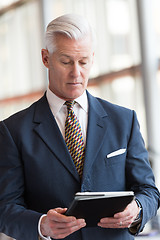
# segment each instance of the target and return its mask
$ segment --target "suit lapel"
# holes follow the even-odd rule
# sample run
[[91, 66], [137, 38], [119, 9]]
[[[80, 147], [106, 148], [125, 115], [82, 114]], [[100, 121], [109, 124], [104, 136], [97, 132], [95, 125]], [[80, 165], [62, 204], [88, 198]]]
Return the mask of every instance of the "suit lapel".
[[92, 96], [88, 93], [89, 106], [88, 125], [87, 136], [86, 149], [84, 166], [83, 173], [83, 180], [84, 180], [92, 165], [103, 143], [103, 140], [106, 134], [107, 130], [107, 120], [106, 122], [107, 114], [105, 110], [104, 110], [102, 106], [96, 98]]
[[65, 166], [68, 171], [70, 171], [73, 176], [79, 181], [79, 176], [74, 164], [69, 153], [62, 135], [60, 131], [52, 113], [50, 109], [45, 95], [44, 97], [40, 99], [37, 103], [35, 111], [34, 121], [36, 125], [34, 129], [36, 132], [38, 134], [48, 147], [62, 164]]
[[[56, 122], [50, 109], [45, 95], [37, 103], [35, 111], [34, 120], [36, 124], [34, 129], [44, 142], [57, 158], [76, 179], [80, 181], [78, 173], [73, 162], [69, 153], [62, 135], [61, 134]], [[83, 180], [84, 180], [94, 161], [101, 147], [106, 133], [107, 127], [106, 120], [107, 114], [97, 99], [88, 93], [89, 108], [88, 123], [87, 137], [86, 146], [85, 159], [83, 173]]]

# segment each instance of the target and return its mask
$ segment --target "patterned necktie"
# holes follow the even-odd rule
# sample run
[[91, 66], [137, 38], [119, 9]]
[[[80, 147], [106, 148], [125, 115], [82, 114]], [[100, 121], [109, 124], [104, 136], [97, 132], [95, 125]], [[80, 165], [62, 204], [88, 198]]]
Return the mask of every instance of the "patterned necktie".
[[65, 104], [67, 105], [68, 113], [65, 124], [65, 141], [67, 146], [75, 165], [81, 179], [83, 171], [84, 154], [85, 152], [83, 138], [80, 124], [73, 110], [73, 106], [75, 102], [76, 101], [66, 101]]

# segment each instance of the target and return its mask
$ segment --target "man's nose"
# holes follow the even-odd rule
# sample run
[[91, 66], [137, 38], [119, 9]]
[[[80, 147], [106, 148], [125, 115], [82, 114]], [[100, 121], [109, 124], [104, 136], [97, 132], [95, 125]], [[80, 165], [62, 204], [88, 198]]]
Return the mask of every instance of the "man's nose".
[[72, 71], [71, 72], [72, 76], [76, 78], [80, 76], [80, 67], [78, 63], [74, 63], [72, 66]]

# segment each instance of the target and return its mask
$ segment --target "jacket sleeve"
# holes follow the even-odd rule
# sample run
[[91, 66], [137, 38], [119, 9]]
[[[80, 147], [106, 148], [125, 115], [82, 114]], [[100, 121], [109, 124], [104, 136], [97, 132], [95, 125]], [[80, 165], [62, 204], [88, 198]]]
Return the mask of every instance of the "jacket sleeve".
[[24, 199], [25, 193], [24, 189], [25, 183], [24, 178], [23, 165], [21, 159], [20, 153], [11, 135], [4, 122], [0, 122], [0, 232], [2, 232], [9, 236], [13, 237], [17, 240], [22, 240], [20, 239], [26, 240], [31, 239], [29, 240], [34, 240], [38, 239], [38, 221], [41, 215], [40, 213], [27, 209]]
[[128, 148], [126, 164], [126, 177], [127, 189], [133, 190], [135, 194], [142, 207], [143, 212], [141, 225], [137, 233], [138, 233], [143, 230], [145, 224], [152, 218], [157, 214], [157, 210], [159, 206], [160, 199], [160, 195], [158, 190], [155, 185], [154, 175], [153, 174], [148, 158], [148, 153], [146, 149], [145, 148], [144, 142], [139, 129], [139, 125], [137, 119], [136, 114], [133, 110], [133, 117], [132, 128], [130, 138], [128, 144]]

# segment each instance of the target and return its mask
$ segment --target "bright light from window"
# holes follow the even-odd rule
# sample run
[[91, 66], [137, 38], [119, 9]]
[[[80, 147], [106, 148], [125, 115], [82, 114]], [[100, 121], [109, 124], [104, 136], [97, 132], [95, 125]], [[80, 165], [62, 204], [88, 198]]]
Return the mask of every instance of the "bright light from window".
[[17, 0], [0, 0], [0, 8], [1, 8], [5, 7], [13, 3], [19, 1]]
[[130, 27], [129, 16], [128, 2], [127, 2], [123, 0], [118, 0], [120, 1], [114, 0], [109, 0], [111, 1], [107, 1], [107, 20], [109, 29], [112, 34], [124, 34], [128, 33]]
[[[113, 90], [117, 93], [122, 92], [132, 92], [134, 90], [135, 84], [135, 80], [131, 77], [125, 77], [121, 78], [118, 78], [112, 82], [112, 86]], [[124, 96], [125, 98], [125, 95]]]

